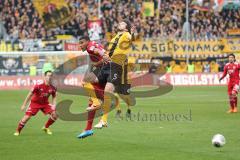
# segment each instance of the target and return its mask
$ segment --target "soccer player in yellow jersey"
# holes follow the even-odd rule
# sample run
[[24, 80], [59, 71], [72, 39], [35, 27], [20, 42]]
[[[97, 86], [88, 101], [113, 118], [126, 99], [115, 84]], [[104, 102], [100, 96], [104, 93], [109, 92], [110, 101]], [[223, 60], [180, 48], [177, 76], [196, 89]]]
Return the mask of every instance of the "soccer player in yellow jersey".
[[[133, 72], [135, 69], [135, 58], [128, 58], [128, 69], [127, 67], [128, 71], [128, 83], [131, 84], [131, 76], [130, 72]], [[121, 98], [117, 95], [119, 94], [115, 94], [116, 98], [117, 96], [116, 101], [116, 112], [115, 117], [117, 118], [121, 118], [119, 119], [123, 118], [122, 115], [122, 111], [121, 109], [119, 99]], [[127, 103], [127, 110], [126, 115], [125, 113], [126, 118], [131, 118], [131, 109], [129, 105]]]
[[107, 82], [104, 90], [104, 94], [103, 111], [104, 113], [99, 123], [94, 128], [99, 128], [106, 127], [107, 123], [108, 113], [112, 104], [112, 99], [114, 91], [118, 93], [121, 98], [127, 103], [127, 105], [131, 106], [135, 105], [135, 99], [131, 97], [130, 93], [130, 89], [131, 85], [128, 82], [127, 73], [128, 57], [127, 55], [131, 49], [132, 37], [131, 33], [135, 32], [134, 31], [134, 27], [132, 27], [130, 21], [124, 20], [118, 24], [118, 32], [116, 36], [112, 39], [109, 45], [108, 49], [103, 56], [103, 59], [107, 64], [103, 66], [99, 72], [92, 72], [87, 76], [91, 77], [88, 82], [93, 83], [98, 83]]
[[107, 93], [113, 93], [114, 91], [118, 93], [121, 98], [127, 103], [127, 105], [131, 106], [135, 105], [135, 99], [130, 96], [130, 89], [131, 85], [128, 82], [127, 70], [128, 64], [128, 55], [126, 55], [130, 52], [131, 48], [132, 38], [131, 32], [135, 31], [134, 30], [134, 28], [130, 26], [132, 25], [131, 24], [128, 20], [124, 20], [118, 24], [118, 32], [117, 34], [111, 41], [108, 48], [108, 55], [105, 55], [105, 59], [110, 61], [108, 64], [103, 67], [99, 75], [96, 75], [96, 80], [101, 82], [104, 78], [107, 82], [106, 86], [104, 90], [105, 94], [104, 93], [103, 113], [104, 113], [100, 121], [96, 126], [95, 124], [95, 128], [101, 128], [107, 126], [107, 123], [108, 113], [110, 109], [112, 102], [111, 96]]

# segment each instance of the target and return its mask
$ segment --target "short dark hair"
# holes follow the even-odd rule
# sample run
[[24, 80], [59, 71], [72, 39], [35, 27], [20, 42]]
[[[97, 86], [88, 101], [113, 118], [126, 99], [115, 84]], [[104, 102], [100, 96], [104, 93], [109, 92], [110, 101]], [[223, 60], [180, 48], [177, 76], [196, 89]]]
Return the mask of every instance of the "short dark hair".
[[82, 40], [90, 41], [90, 40], [89, 36], [81, 36], [80, 38], [79, 36], [79, 41]]
[[128, 25], [126, 25], [126, 30], [127, 28], [128, 32], [131, 32], [131, 22], [127, 19], [126, 19], [122, 22], [124, 22]]
[[50, 70], [48, 70], [44, 72], [44, 76], [46, 76], [48, 72], [49, 73], [54, 73]]
[[232, 53], [228, 55], [228, 57], [233, 56], [235, 60], [235, 55]]

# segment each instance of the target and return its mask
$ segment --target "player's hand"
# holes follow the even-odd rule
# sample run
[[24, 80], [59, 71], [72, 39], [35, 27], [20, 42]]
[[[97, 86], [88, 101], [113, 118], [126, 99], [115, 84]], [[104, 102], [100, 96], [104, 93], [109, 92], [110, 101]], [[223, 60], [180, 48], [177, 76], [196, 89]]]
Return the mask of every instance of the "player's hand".
[[51, 109], [55, 110], [56, 109], [56, 105], [50, 104], [51, 108]]
[[104, 54], [103, 57], [103, 61], [106, 62], [110, 61], [110, 59], [109, 55]]
[[22, 110], [20, 111], [24, 111], [25, 107], [25, 105], [22, 105], [20, 109]]

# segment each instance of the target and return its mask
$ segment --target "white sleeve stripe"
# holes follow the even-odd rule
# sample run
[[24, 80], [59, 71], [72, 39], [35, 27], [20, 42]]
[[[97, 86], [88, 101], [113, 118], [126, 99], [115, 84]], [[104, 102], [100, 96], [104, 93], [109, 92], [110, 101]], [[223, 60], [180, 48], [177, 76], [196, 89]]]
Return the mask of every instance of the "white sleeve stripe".
[[105, 52], [105, 50], [104, 49], [100, 49], [98, 50], [100, 55], [103, 56]]

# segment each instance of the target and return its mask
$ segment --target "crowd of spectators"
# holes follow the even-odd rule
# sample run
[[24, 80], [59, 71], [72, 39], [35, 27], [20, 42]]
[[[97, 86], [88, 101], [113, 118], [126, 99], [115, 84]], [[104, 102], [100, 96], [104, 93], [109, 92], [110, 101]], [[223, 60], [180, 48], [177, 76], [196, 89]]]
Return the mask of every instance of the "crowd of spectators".
[[[71, 20], [67, 23], [54, 28], [48, 29], [39, 15], [33, 4], [33, 0], [0, 0], [0, 20], [4, 25], [7, 34], [9, 39], [16, 41], [19, 39], [33, 39], [37, 38], [44, 39], [50, 39], [59, 34], [70, 34], [76, 36], [81, 36], [87, 34], [87, 21], [93, 19], [97, 19], [99, 15], [98, 4], [98, 0], [65, 0], [70, 9]], [[145, 39], [152, 38], [182, 38], [183, 26], [185, 20], [185, 0], [161, 0], [161, 4], [158, 10], [158, 0], [154, 0], [155, 12], [155, 17], [143, 17], [142, 8], [143, 0], [101, 0], [101, 14], [103, 33], [105, 37], [110, 33], [114, 33], [117, 23], [127, 17], [136, 27], [137, 32], [139, 36]], [[189, 16], [190, 28], [192, 38], [216, 38], [225, 36], [227, 29], [240, 28], [240, 8], [232, 10], [212, 11], [204, 12], [193, 9], [190, 4]]]
[[7, 33], [11, 39], [15, 40], [19, 38], [23, 39], [32, 38], [30, 39], [38, 38], [42, 38], [46, 35], [46, 30], [43, 23], [40, 19], [39, 15], [35, 9], [34, 8], [33, 3], [29, 0], [21, 1], [23, 0], [1, 0], [0, 6], [0, 10], [1, 16], [0, 14], [1, 19], [4, 23]]
[[147, 70], [151, 73], [167, 73], [165, 72], [172, 73], [214, 73], [223, 72], [223, 69], [225, 62], [219, 61], [190, 61], [189, 65], [188, 63], [187, 65], [185, 61], [178, 62], [174, 61], [164, 61], [166, 62], [160, 61], [160, 63], [155, 63], [144, 65], [145, 64], [140, 64], [141, 69], [139, 70]]

